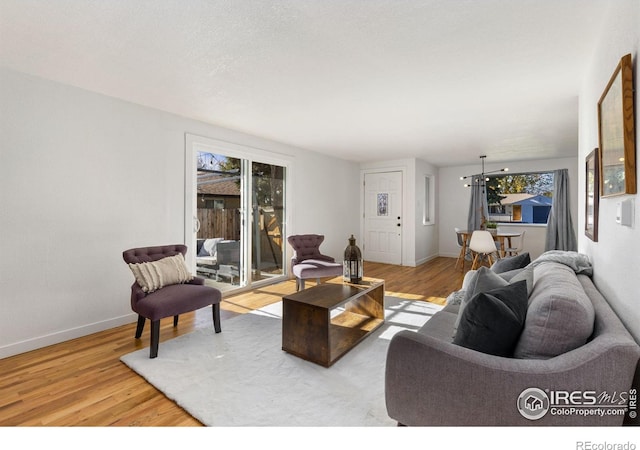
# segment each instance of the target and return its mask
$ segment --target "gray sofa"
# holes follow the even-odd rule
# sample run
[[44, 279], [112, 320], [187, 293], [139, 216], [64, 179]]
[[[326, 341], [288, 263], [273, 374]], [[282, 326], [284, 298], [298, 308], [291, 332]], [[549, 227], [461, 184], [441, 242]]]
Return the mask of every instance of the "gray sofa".
[[[592, 282], [590, 276], [590, 267], [543, 256], [522, 269], [499, 274], [505, 282], [511, 283], [515, 273], [527, 281], [526, 318], [511, 356], [496, 356], [453, 343], [462, 305], [469, 298], [470, 280], [478, 276], [474, 271], [467, 274], [462, 289], [450, 297], [447, 305], [416, 332], [407, 330], [397, 333], [390, 342], [386, 363], [385, 395], [388, 414], [401, 425], [412, 426], [578, 426], [620, 425], [629, 420], [629, 412], [619, 413], [635, 393], [632, 386], [640, 355], [640, 348]], [[529, 273], [529, 279], [522, 274], [526, 269]]]

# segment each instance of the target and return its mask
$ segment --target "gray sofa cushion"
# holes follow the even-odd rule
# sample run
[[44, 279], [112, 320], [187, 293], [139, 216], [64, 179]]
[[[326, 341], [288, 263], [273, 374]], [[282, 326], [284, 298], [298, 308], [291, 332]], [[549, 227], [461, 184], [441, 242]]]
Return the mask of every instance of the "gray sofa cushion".
[[526, 283], [524, 280], [475, 295], [468, 303], [460, 315], [461, 319], [453, 343], [461, 346], [492, 355], [508, 357], [512, 355], [525, 322], [528, 301]]
[[491, 270], [497, 273], [500, 273], [522, 268], [526, 267], [531, 262], [529, 253], [525, 252], [515, 256], [507, 257], [498, 259], [491, 267]]
[[529, 300], [529, 306], [525, 325], [514, 353], [515, 358], [530, 359], [546, 359], [554, 357], [582, 346], [592, 334], [595, 314], [592, 303], [584, 291], [573, 270], [566, 265], [554, 262], [546, 262], [535, 267], [534, 272], [535, 285]]
[[448, 342], [452, 341], [451, 331], [457, 316], [457, 308], [452, 310], [448, 307], [438, 312], [427, 321], [418, 331], [419, 333], [439, 339]]

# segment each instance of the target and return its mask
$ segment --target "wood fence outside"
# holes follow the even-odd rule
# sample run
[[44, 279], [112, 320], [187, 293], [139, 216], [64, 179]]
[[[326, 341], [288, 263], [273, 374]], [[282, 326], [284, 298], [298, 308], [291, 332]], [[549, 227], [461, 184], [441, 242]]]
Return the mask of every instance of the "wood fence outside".
[[201, 239], [212, 238], [222, 238], [226, 240], [240, 240], [240, 214], [238, 209], [197, 209], [197, 217], [200, 223], [200, 228], [196, 236]]

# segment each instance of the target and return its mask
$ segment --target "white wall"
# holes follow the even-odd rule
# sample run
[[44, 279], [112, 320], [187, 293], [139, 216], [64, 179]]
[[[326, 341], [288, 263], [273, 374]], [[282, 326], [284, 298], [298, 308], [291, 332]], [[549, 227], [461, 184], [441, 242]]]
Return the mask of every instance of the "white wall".
[[[585, 174], [581, 169], [580, 174], [579, 251], [588, 254], [594, 266], [594, 282], [608, 300], [639, 343], [640, 341], [640, 304], [638, 300], [640, 261], [640, 202], [637, 195], [626, 195], [600, 199], [599, 242], [593, 242], [584, 235], [584, 196]], [[582, 85], [580, 100], [579, 162], [582, 169], [587, 155], [598, 146], [597, 103], [620, 60], [624, 55], [631, 53], [633, 58], [635, 97], [634, 96], [636, 145], [636, 164], [640, 164], [638, 157], [640, 146], [640, 82], [638, 61], [640, 44], [640, 3], [636, 0], [620, 0], [612, 3], [610, 13], [606, 20], [606, 24], [600, 34], [598, 47], [595, 49], [591, 65]], [[615, 223], [616, 203], [629, 198], [634, 202], [634, 219], [632, 227], [621, 226]]]
[[[415, 265], [419, 265], [432, 259], [438, 256], [439, 252], [439, 219], [438, 214], [439, 192], [438, 185], [439, 173], [438, 168], [418, 158], [415, 162], [415, 197], [414, 201], [415, 217]], [[426, 176], [432, 177], [432, 188], [434, 191], [432, 200], [435, 204], [433, 208], [434, 216], [432, 224], [424, 224], [424, 210], [425, 200], [424, 185]]]
[[345, 248], [349, 245], [348, 238], [359, 231], [360, 224], [358, 211], [359, 191], [359, 172], [357, 164], [331, 158], [315, 153], [308, 152], [301, 156], [296, 157], [293, 178], [294, 189], [293, 226], [297, 233], [303, 234], [312, 233], [325, 235], [325, 240], [320, 248], [323, 253], [331, 256], [342, 262]]
[[[440, 194], [438, 220], [440, 228], [439, 241], [439, 252], [441, 256], [457, 257], [459, 253], [454, 227], [466, 229], [470, 198], [470, 190], [464, 186], [464, 181], [459, 180], [461, 176], [475, 174], [481, 171], [481, 163], [478, 159], [478, 164], [469, 166], [440, 167], [439, 172], [439, 190]], [[570, 184], [570, 200], [571, 214], [576, 234], [578, 237], [578, 193], [579, 189], [578, 158], [559, 158], [555, 159], [521, 161], [496, 164], [489, 161], [485, 162], [485, 171], [499, 170], [504, 167], [508, 167], [510, 173], [518, 173], [540, 171], [550, 171], [558, 169], [568, 169]], [[546, 232], [546, 227], [516, 225], [510, 226], [514, 231], [527, 230], [524, 251], [529, 251], [532, 260], [544, 252]]]
[[[424, 225], [422, 213], [423, 209], [424, 175], [431, 175], [437, 177], [438, 168], [424, 161], [410, 158], [404, 159], [372, 162], [361, 164], [360, 195], [360, 236], [364, 233], [363, 213], [364, 209], [364, 192], [362, 183], [365, 173], [385, 171], [401, 171], [403, 175], [403, 181], [402, 258], [402, 265], [415, 267], [437, 256], [438, 225]], [[436, 204], [437, 202], [437, 187], [436, 189]]]
[[129, 304], [129, 287], [133, 279], [121, 256], [123, 250], [133, 247], [184, 242], [184, 166], [185, 132], [288, 155], [294, 160], [290, 188], [293, 192], [290, 233], [317, 232], [328, 236], [322, 250], [339, 258], [346, 245], [346, 237], [360, 226], [357, 212], [359, 168], [356, 164], [323, 156], [170, 114], [5, 69], [0, 69], [0, 293], [0, 357], [5, 357], [134, 321]]

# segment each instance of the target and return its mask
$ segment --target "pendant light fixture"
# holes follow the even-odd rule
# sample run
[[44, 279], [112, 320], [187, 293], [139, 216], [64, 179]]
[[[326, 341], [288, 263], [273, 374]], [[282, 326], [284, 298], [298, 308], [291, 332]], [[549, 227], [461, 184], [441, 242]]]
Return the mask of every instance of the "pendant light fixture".
[[[487, 155], [481, 155], [480, 157], [482, 165], [482, 172], [479, 176], [478, 174], [463, 176], [460, 177], [461, 180], [471, 179], [471, 182], [464, 185], [466, 187], [470, 187], [475, 184], [480, 185], [482, 180], [484, 182], [489, 181], [489, 179], [486, 175], [488, 174], [500, 172], [508, 172], [509, 169], [505, 167], [505, 168], [487, 172], [485, 172], [485, 168], [484, 161]], [[481, 184], [484, 185], [484, 183]]]

